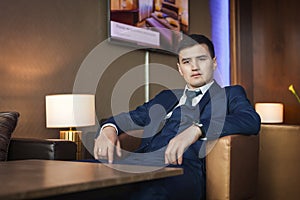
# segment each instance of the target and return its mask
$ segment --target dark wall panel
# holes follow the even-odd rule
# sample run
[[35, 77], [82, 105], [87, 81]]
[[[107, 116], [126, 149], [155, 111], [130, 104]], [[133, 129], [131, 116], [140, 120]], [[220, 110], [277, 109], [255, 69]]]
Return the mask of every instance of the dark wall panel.
[[297, 91], [300, 92], [300, 59], [299, 55], [300, 49], [300, 17], [299, 12], [300, 2], [295, 0], [278, 0], [274, 1], [270, 0], [255, 0], [253, 3], [253, 62], [254, 102], [282, 102], [285, 108], [284, 121], [287, 124], [300, 124], [300, 104], [288, 89], [289, 85], [293, 84]]

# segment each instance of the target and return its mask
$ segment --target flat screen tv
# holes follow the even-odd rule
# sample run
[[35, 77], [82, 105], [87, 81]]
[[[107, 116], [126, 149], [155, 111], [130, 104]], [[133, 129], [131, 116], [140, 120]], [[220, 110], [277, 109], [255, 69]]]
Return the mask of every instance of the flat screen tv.
[[189, 30], [189, 0], [109, 0], [109, 37], [110, 41], [119, 43], [120, 44], [128, 45], [140, 48], [159, 50], [165, 51], [173, 53], [176, 49], [179, 41], [182, 37], [182, 34], [187, 34]]

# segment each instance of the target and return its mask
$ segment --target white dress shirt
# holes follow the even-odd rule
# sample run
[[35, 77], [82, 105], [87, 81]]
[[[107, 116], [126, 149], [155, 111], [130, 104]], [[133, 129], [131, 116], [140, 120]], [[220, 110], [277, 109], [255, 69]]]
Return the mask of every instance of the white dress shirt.
[[[194, 91], [197, 91], [201, 90], [202, 94], [199, 95], [193, 98], [192, 102], [192, 106], [196, 106], [200, 101], [204, 95], [208, 90], [214, 82], [214, 81], [211, 82], [205, 85], [198, 88], [194, 89]], [[174, 109], [180, 106], [185, 104], [187, 96], [186, 98], [186, 96], [185, 91], [188, 90], [193, 91], [193, 90], [189, 89], [187, 85], [186, 85], [182, 96], [179, 101], [178, 105], [170, 112], [166, 115], [165, 119], [171, 118], [169, 117], [171, 116]]]

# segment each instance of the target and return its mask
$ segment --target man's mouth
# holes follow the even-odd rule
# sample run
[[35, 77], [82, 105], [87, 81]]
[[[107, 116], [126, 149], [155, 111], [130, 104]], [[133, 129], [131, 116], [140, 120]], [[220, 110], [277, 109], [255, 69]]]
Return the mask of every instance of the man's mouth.
[[202, 75], [203, 74], [198, 73], [192, 74], [191, 78], [192, 77], [198, 77]]

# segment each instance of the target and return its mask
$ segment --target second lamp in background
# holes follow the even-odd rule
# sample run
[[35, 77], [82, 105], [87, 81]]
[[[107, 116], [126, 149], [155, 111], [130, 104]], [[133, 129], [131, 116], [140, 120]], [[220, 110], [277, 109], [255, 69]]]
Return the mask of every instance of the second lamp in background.
[[262, 124], [263, 123], [282, 123], [283, 121], [283, 115], [284, 107], [282, 103], [256, 103], [255, 105], [255, 109], [258, 114], [260, 115]]

